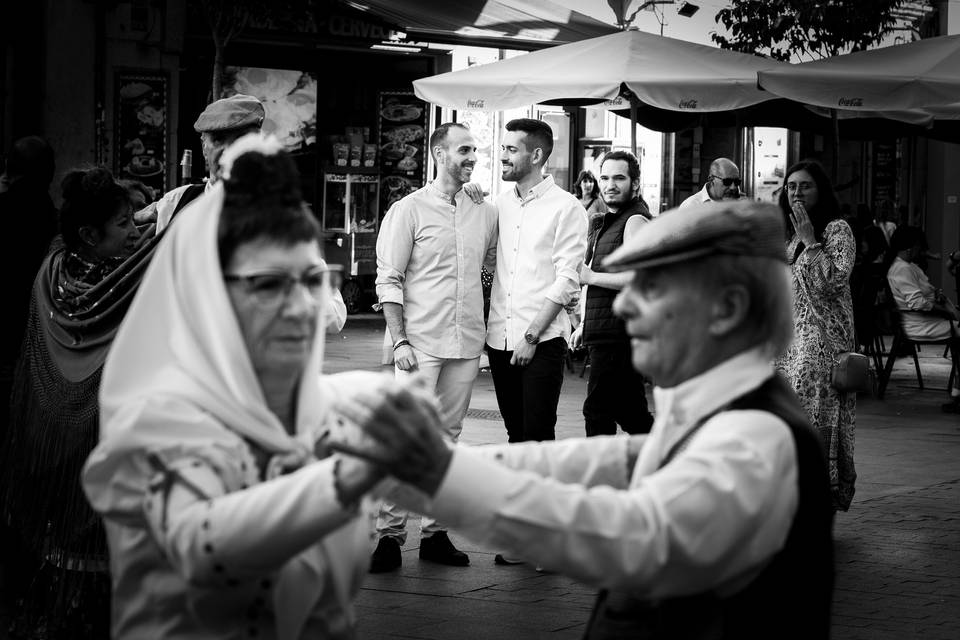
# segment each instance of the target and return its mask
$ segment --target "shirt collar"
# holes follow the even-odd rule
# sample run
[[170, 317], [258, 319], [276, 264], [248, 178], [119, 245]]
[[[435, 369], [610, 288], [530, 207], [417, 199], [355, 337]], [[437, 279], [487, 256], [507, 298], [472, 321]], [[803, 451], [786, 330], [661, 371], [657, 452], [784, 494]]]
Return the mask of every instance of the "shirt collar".
[[446, 193], [435, 186], [433, 181], [428, 183], [428, 190], [431, 194], [447, 203], [447, 204], [456, 203], [463, 194], [463, 190], [462, 188], [451, 197], [446, 194]]
[[761, 347], [755, 347], [730, 358], [709, 370], [672, 388], [655, 387], [653, 391], [658, 415], [657, 422], [661, 422], [660, 416], [671, 424], [685, 426], [694, 424], [739, 397], [756, 388], [773, 374], [773, 366], [769, 359], [764, 356]]
[[543, 180], [529, 190], [527, 194], [520, 194], [519, 191], [518, 185], [515, 185], [513, 192], [516, 197], [522, 202], [525, 202], [541, 196], [555, 184], [553, 177], [550, 174], [545, 175]]

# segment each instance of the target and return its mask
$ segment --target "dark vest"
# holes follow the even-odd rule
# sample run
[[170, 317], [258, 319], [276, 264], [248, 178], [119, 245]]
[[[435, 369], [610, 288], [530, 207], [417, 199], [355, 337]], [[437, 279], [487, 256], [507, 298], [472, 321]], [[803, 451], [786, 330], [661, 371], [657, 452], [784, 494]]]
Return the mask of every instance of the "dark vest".
[[[584, 319], [583, 343], [587, 345], [595, 344], [628, 342], [628, 338], [623, 320], [615, 316], [612, 309], [614, 299], [619, 291], [591, 285], [587, 289]], [[643, 202], [637, 199], [618, 212], [610, 212], [596, 218], [597, 224], [591, 230], [585, 262], [591, 261], [595, 268], [602, 264], [603, 259], [623, 244], [624, 229], [629, 218], [636, 215], [642, 215], [649, 219], [649, 210]]]
[[655, 601], [645, 600], [624, 591], [601, 591], [586, 630], [585, 640], [639, 639], [704, 640], [759, 640], [763, 639], [816, 640], [828, 638], [830, 630], [830, 610], [834, 577], [832, 526], [833, 517], [826, 457], [819, 437], [811, 427], [794, 393], [778, 374], [761, 386], [731, 403], [728, 410], [754, 409], [773, 413], [787, 423], [796, 446], [798, 475], [798, 507], [784, 546], [745, 588], [731, 596], [722, 597], [712, 592]]

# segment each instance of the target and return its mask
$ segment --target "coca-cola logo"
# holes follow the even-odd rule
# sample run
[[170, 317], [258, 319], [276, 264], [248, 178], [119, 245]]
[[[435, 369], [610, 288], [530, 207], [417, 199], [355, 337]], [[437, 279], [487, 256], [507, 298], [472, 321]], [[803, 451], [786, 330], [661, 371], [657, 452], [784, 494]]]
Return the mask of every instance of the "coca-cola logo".
[[484, 109], [484, 99], [468, 99], [466, 105], [468, 109]]
[[681, 100], [678, 105], [678, 109], [696, 109], [697, 107], [698, 101], [694, 99], [689, 99], [685, 100]]
[[859, 98], [849, 98], [841, 97], [839, 100], [838, 106], [843, 107], [863, 107], [863, 99], [858, 97]]

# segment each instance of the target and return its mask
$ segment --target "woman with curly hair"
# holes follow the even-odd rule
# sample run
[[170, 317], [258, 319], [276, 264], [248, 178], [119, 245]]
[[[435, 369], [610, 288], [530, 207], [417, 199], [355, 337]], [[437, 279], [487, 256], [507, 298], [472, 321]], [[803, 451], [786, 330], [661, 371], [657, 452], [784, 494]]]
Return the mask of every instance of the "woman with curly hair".
[[607, 208], [601, 196], [598, 183], [593, 173], [587, 170], [581, 171], [575, 183], [575, 194], [587, 212], [589, 218], [595, 215], [602, 215], [607, 212]]

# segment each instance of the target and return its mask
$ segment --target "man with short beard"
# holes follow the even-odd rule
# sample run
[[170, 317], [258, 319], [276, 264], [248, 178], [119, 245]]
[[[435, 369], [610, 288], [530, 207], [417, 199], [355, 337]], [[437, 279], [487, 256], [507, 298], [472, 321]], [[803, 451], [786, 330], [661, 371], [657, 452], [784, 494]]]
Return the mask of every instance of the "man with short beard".
[[581, 284], [587, 288], [582, 303], [582, 321], [570, 340], [575, 347], [582, 343], [589, 348], [590, 374], [583, 410], [586, 436], [617, 434], [617, 424], [628, 434], [648, 433], [653, 423], [653, 417], [648, 409], [643, 376], [633, 368], [630, 358], [630, 340], [623, 320], [613, 313], [613, 303], [619, 291], [629, 283], [630, 273], [609, 273], [593, 270], [592, 265], [600, 265], [605, 257], [635, 236], [650, 219], [649, 209], [640, 195], [640, 167], [637, 158], [628, 151], [613, 151], [604, 156], [599, 175], [600, 192], [609, 211], [598, 218], [590, 233], [586, 257], [580, 272]]
[[[485, 331], [480, 267], [486, 265], [491, 272], [496, 258], [497, 232], [497, 210], [491, 203], [475, 203], [463, 192], [463, 185], [470, 180], [476, 161], [476, 143], [467, 126], [453, 122], [440, 125], [430, 136], [429, 147], [437, 165], [437, 179], [393, 204], [383, 219], [377, 242], [377, 271], [376, 288], [392, 344], [396, 377], [401, 378], [417, 372], [426, 377], [439, 398], [445, 428], [454, 441], [458, 439], [478, 372]], [[385, 502], [378, 517], [377, 529], [380, 539], [371, 561], [372, 574], [394, 570], [402, 564], [400, 547], [406, 540], [406, 513]], [[422, 539], [419, 554], [421, 559], [454, 566], [468, 566], [469, 556], [456, 549], [437, 522], [424, 517], [421, 524]]]
[[710, 165], [708, 178], [702, 189], [684, 200], [678, 208], [687, 208], [698, 204], [740, 199], [743, 195], [740, 191], [741, 179], [740, 172], [736, 164], [726, 158], [717, 158]]

